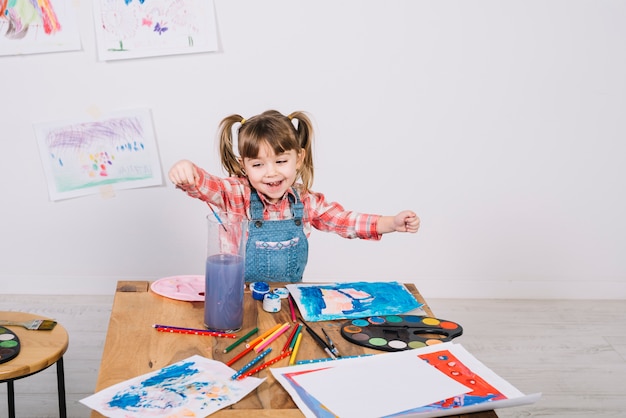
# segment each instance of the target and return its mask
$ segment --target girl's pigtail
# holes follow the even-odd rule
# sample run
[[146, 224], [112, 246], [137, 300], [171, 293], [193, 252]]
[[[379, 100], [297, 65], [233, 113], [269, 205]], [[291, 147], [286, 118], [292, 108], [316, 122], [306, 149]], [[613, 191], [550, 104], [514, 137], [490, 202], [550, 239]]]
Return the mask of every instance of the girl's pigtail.
[[233, 131], [233, 126], [238, 122], [243, 123], [244, 120], [240, 115], [234, 114], [223, 119], [220, 124], [219, 137], [219, 145], [221, 161], [222, 165], [227, 172], [229, 176], [244, 176], [244, 172], [241, 166], [238, 156], [238, 150], [234, 150]]
[[296, 111], [287, 116], [292, 120], [296, 119], [298, 122], [296, 130], [297, 134], [297, 139], [304, 153], [304, 158], [302, 166], [299, 173], [302, 181], [304, 191], [309, 191], [312, 186], [314, 175], [313, 152], [313, 148], [312, 144], [313, 140], [313, 127], [310, 119], [303, 111]]

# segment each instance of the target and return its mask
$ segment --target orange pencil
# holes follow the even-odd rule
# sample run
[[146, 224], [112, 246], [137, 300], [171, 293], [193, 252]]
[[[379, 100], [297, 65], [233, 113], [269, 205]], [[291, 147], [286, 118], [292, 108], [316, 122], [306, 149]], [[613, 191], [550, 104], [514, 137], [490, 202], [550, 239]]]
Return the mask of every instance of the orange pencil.
[[281, 324], [276, 324], [276, 325], [261, 335], [250, 342], [250, 343], [246, 344], [246, 347], [253, 347], [260, 343], [262, 340], [266, 338], [283, 325]]

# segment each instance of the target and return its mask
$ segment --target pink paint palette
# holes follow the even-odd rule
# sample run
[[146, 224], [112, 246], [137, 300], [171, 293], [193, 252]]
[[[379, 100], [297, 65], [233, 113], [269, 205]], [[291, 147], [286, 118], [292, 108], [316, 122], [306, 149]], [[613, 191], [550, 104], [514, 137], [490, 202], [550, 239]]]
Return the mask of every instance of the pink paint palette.
[[448, 341], [461, 335], [463, 331], [461, 326], [454, 322], [432, 317], [412, 315], [391, 315], [387, 316], [376, 316], [348, 321], [342, 325], [341, 334], [345, 339], [352, 343], [374, 349], [386, 351], [400, 351], [418, 348]]
[[205, 277], [202, 275], [181, 275], [179, 276], [164, 277], [152, 283], [151, 288], [152, 291], [162, 296], [177, 300], [186, 301], [205, 301]]

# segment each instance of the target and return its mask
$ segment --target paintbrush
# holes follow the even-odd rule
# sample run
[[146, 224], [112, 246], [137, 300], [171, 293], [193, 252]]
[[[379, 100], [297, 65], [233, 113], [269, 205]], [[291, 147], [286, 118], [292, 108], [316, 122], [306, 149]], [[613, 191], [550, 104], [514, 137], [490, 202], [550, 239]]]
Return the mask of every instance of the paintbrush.
[[36, 319], [30, 321], [20, 322], [4, 320], [0, 320], [0, 325], [5, 326], [5, 325], [12, 326], [21, 326], [29, 330], [52, 330], [56, 326], [57, 322], [53, 320], [43, 319]]
[[228, 231], [227, 230], [223, 222], [216, 212], [211, 204], [207, 201], [206, 202], [207, 204], [210, 208], [213, 214], [218, 222], [224, 230], [224, 231]]

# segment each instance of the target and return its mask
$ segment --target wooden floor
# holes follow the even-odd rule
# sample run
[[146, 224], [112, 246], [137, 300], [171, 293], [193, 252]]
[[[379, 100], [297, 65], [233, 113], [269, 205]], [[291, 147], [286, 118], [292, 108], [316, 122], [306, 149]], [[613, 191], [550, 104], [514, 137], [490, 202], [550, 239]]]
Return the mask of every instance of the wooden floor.
[[[499, 417], [626, 417], [626, 301], [498, 300], [467, 300], [435, 299], [428, 301], [436, 316], [458, 322], [464, 327], [464, 335], [455, 340], [497, 373], [525, 393], [543, 392], [541, 400], [535, 405], [498, 410]], [[91, 411], [77, 401], [93, 394], [113, 296], [24, 296], [0, 295], [0, 310], [24, 311], [56, 318], [70, 333], [70, 344], [65, 360], [68, 418], [89, 417]], [[22, 418], [58, 417], [56, 393], [55, 367], [35, 375], [15, 382], [17, 417]], [[0, 417], [7, 417], [6, 384], [0, 386]]]

